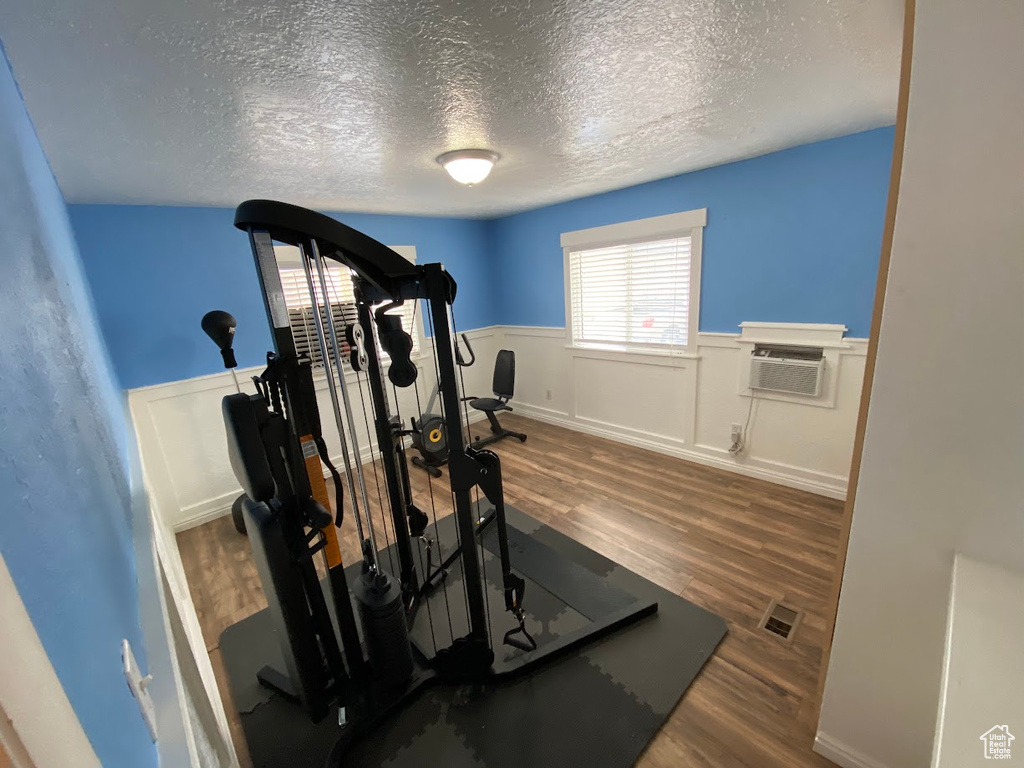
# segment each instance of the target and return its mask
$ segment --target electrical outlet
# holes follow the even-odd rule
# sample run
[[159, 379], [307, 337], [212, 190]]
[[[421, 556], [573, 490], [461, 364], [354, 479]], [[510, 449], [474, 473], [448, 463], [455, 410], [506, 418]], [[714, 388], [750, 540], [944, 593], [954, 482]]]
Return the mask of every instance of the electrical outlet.
[[547, 391], [546, 389], [546, 400], [550, 401], [551, 399], [552, 401], [552, 390], [548, 389]]
[[731, 440], [735, 443], [742, 441], [743, 431], [743, 425], [734, 422], [731, 426]]
[[153, 741], [157, 742], [156, 717], [155, 708], [148, 690], [148, 686], [152, 680], [152, 675], [143, 676], [132, 651], [128, 639], [123, 639], [122, 644], [122, 656], [124, 673], [129, 687], [138, 702], [143, 717]]

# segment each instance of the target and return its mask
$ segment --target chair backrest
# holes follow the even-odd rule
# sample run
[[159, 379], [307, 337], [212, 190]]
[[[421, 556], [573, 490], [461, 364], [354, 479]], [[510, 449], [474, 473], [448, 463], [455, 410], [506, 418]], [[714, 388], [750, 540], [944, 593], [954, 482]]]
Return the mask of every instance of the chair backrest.
[[495, 396], [506, 400], [512, 398], [514, 391], [515, 369], [515, 354], [513, 350], [498, 350], [495, 362], [492, 389]]

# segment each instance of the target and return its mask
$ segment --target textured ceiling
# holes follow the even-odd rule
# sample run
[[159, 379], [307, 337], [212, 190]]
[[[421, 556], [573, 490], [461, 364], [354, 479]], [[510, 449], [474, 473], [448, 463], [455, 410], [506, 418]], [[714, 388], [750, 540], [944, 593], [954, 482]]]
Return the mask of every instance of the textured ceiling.
[[[266, 196], [325, 209], [482, 216], [526, 209], [890, 123], [894, 120], [903, 0], [577, 0], [486, 2], [469, 0], [75, 0], [0, 0], [0, 35], [61, 187], [70, 202], [233, 205], [245, 197]], [[486, 183], [468, 189], [453, 183], [433, 160], [442, 151], [468, 147], [492, 148], [503, 157]]]

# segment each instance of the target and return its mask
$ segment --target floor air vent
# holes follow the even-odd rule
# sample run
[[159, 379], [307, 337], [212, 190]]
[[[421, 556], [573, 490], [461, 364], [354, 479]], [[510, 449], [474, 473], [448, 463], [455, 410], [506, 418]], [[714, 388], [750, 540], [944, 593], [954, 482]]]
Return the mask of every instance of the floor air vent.
[[797, 628], [802, 617], [802, 613], [794, 609], [781, 604], [777, 601], [772, 601], [761, 622], [760, 627], [785, 639], [790, 639]]

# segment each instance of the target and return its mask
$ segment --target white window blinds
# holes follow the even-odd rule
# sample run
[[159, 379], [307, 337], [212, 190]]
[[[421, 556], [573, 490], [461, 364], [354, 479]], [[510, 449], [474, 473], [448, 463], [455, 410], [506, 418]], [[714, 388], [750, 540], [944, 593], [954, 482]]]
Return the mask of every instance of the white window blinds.
[[[300, 268], [280, 268], [280, 274], [297, 352], [310, 358], [314, 369], [323, 368], [323, 357], [318, 340], [310, 295], [304, 270]], [[344, 338], [344, 327], [357, 321], [351, 273], [347, 268], [339, 265], [325, 267], [325, 280], [336, 331], [344, 362], [347, 370], [349, 348]], [[413, 356], [419, 353], [418, 334], [413, 327], [413, 322], [416, 302], [408, 301], [403, 306], [388, 313], [401, 316], [403, 328], [413, 337]], [[314, 288], [318, 304], [323, 308], [323, 299], [320, 285], [314, 274]], [[326, 341], [331, 344], [325, 315], [322, 310], [322, 316]], [[378, 344], [378, 351], [386, 358]]]
[[572, 335], [574, 344], [657, 347], [688, 347], [690, 336], [689, 320], [691, 297], [691, 238], [687, 236], [660, 240], [573, 251], [569, 255], [569, 271]]

